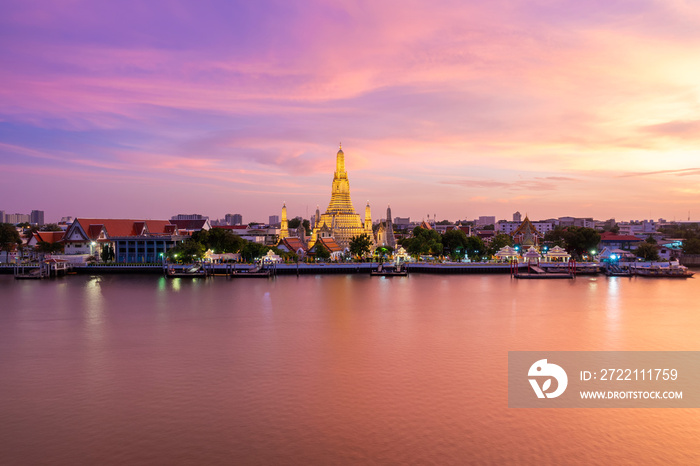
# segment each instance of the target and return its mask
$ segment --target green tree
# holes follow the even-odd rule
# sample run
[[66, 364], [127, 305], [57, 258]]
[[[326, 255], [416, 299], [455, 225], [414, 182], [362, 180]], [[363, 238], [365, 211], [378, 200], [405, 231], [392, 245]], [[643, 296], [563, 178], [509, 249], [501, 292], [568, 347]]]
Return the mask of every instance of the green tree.
[[487, 248], [485, 244], [481, 238], [477, 236], [471, 236], [467, 238], [466, 253], [469, 258], [473, 261], [477, 261], [481, 259], [481, 257], [487, 254]]
[[326, 260], [328, 260], [331, 256], [331, 254], [329, 250], [319, 241], [314, 245], [312, 249], [314, 254], [317, 259]]
[[580, 258], [584, 254], [596, 248], [600, 241], [601, 236], [598, 232], [591, 228], [581, 227], [568, 227], [565, 229], [557, 228], [545, 234], [545, 242], [565, 248], [572, 256]]
[[57, 225], [58, 224], [53, 223], [43, 225], [40, 229], [40, 231], [51, 231], [58, 232], [63, 230]]
[[202, 259], [206, 250], [205, 246], [199, 242], [191, 238], [179, 244], [169, 250], [167, 254], [168, 258], [175, 261], [188, 263]]
[[513, 242], [511, 236], [507, 234], [499, 234], [492, 238], [487, 251], [490, 256], [494, 255], [502, 248], [506, 246], [513, 246]]
[[5, 251], [5, 256], [6, 262], [9, 252], [13, 251], [16, 247], [22, 244], [21, 238], [15, 227], [11, 224], [7, 223], [2, 223], [0, 226], [0, 251]]
[[656, 245], [657, 243], [657, 242], [653, 237], [651, 234], [646, 238], [645, 242], [649, 244], [653, 244]]
[[691, 238], [693, 239], [688, 239], [683, 242], [682, 250], [683, 254], [700, 254], [700, 239], [696, 238]]
[[102, 262], [112, 262], [114, 259], [114, 252], [113, 248], [110, 244], [106, 244], [102, 249], [100, 256]]
[[349, 244], [349, 249], [352, 256], [359, 257], [361, 258], [370, 253], [372, 245], [372, 241], [370, 237], [367, 233], [363, 233], [352, 237]]
[[52, 243], [41, 241], [40, 240], [37, 244], [36, 250], [41, 253], [46, 254], [52, 254], [59, 253], [63, 252], [64, 247], [65, 246], [61, 243], [56, 242]]
[[468, 238], [464, 232], [458, 229], [459, 230], [450, 230], [445, 232], [442, 236], [442, 243], [444, 248], [451, 257], [456, 260], [462, 259], [466, 252], [468, 243]]
[[248, 241], [247, 240], [240, 251], [242, 259], [247, 262], [251, 262], [264, 256], [271, 248], [262, 244]]
[[641, 258], [645, 261], [656, 261], [660, 260], [657, 246], [649, 243], [643, 242], [637, 248], [634, 252], [636, 256]]
[[410, 255], [425, 255], [429, 254], [436, 255], [442, 254], [443, 250], [441, 235], [437, 231], [416, 226], [414, 229], [410, 238], [406, 238], [400, 243]]
[[226, 229], [218, 228], [213, 228], [210, 230], [201, 230], [196, 232], [192, 235], [192, 239], [201, 243], [206, 249], [210, 249], [216, 253], [236, 253], [241, 251], [245, 244], [246, 240]]

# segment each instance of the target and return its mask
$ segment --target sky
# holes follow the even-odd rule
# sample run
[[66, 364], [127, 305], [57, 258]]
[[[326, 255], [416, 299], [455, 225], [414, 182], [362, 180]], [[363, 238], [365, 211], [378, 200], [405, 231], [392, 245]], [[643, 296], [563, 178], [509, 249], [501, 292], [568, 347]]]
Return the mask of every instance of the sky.
[[337, 147], [342, 142], [354, 205], [362, 217], [368, 200], [375, 218], [383, 217], [390, 203], [393, 216], [458, 220], [490, 215], [509, 220], [516, 210], [536, 220], [562, 216], [629, 219], [700, 220], [700, 1], [671, 0], [381, 1], [199, 1], [3, 0], [0, 23], [0, 210], [10, 213], [45, 210], [48, 222], [66, 216], [163, 219], [179, 213], [201, 213], [217, 220], [227, 213], [242, 213], [244, 222], [265, 221], [286, 203], [290, 217], [308, 217], [328, 205]]

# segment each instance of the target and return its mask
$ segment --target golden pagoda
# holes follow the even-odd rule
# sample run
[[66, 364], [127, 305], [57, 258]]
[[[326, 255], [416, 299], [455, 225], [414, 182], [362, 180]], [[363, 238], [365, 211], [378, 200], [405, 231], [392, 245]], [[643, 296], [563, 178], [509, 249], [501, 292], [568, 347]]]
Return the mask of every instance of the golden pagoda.
[[345, 168], [344, 152], [341, 145], [336, 157], [336, 168], [332, 184], [331, 200], [326, 212], [319, 217], [317, 216], [309, 246], [313, 246], [319, 237], [333, 237], [341, 248], [347, 248], [352, 237], [359, 235], [365, 232], [360, 216], [356, 213], [351, 201], [349, 182]]
[[281, 227], [279, 237], [280, 241], [281, 240], [290, 236], [289, 234], [288, 225], [287, 212], [286, 203], [283, 203], [282, 213], [281, 218]]

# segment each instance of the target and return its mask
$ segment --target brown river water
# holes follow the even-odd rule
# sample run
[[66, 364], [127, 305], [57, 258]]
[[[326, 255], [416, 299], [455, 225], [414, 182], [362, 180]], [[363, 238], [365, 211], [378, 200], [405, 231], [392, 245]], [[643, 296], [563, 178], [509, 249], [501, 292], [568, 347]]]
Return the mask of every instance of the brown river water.
[[0, 465], [99, 465], [340, 464], [700, 464], [700, 410], [691, 409], [508, 409], [507, 382], [508, 351], [659, 350], [700, 351], [700, 277], [686, 280], [580, 276], [573, 280], [515, 280], [506, 275], [412, 275], [408, 277], [374, 278], [363, 275], [281, 276], [274, 279], [168, 279], [157, 276], [75, 276], [39, 281], [19, 281], [0, 275]]

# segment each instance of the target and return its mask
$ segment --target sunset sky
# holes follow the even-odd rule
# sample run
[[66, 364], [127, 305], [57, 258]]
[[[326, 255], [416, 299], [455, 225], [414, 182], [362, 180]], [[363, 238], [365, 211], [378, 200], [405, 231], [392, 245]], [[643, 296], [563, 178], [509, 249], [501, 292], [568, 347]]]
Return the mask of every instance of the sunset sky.
[[429, 1], [69, 1], [2, 1], [0, 29], [0, 210], [11, 213], [42, 209], [51, 222], [63, 216], [166, 218], [178, 213], [202, 213], [214, 219], [239, 212], [245, 221], [265, 221], [286, 203], [290, 216], [310, 217], [318, 203], [323, 211], [328, 204], [338, 142], [342, 141], [354, 204], [361, 216], [368, 199], [378, 219], [390, 203], [394, 215], [420, 220], [430, 213], [440, 219], [473, 219], [484, 214], [509, 219], [516, 210], [535, 220], [568, 215], [621, 220], [655, 218], [700, 220], [700, 2], [694, 0], [632, 1], [625, 0]]

